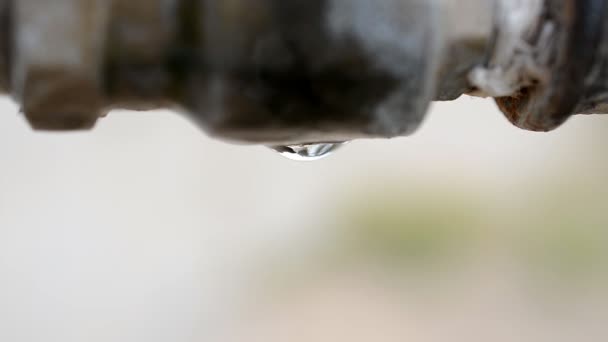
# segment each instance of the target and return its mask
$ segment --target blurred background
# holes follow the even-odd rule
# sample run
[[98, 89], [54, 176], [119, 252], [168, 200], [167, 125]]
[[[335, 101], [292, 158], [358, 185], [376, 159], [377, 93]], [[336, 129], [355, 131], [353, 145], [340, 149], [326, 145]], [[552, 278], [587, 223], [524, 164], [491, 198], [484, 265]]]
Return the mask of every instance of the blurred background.
[[236, 146], [212, 140], [183, 117], [170, 112], [113, 112], [90, 133], [33, 133], [13, 103], [3, 98], [0, 106], [0, 341], [231, 341], [606, 341], [608, 337], [608, 228], [608, 116], [576, 117], [556, 132], [548, 134], [528, 133], [512, 127], [490, 101], [465, 97], [456, 102], [435, 104], [424, 126], [412, 137], [383, 141], [356, 141], [325, 160], [312, 163], [292, 162], [263, 147]]

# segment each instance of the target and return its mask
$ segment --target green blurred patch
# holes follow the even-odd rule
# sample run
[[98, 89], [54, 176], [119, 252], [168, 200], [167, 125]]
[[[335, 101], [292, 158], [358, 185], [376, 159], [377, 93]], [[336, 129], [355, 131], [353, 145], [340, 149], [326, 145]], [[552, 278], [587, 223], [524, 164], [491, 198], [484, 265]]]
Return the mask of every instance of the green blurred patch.
[[483, 220], [480, 214], [483, 203], [469, 194], [452, 192], [444, 192], [426, 189], [416, 191], [393, 187], [383, 188], [363, 189], [356, 194], [348, 196], [342, 207], [337, 210], [337, 223], [341, 238], [341, 249], [351, 256], [357, 256], [379, 258], [384, 261], [391, 262], [424, 263], [446, 261], [458, 255], [462, 255], [474, 248], [482, 233]]
[[574, 281], [608, 274], [608, 195], [597, 184], [581, 182], [565, 182], [561, 181], [538, 187], [533, 196], [522, 192], [521, 197], [510, 199], [522, 204], [517, 211], [511, 212], [501, 207], [499, 198], [484, 198], [467, 189], [438, 189], [430, 186], [411, 189], [395, 186], [376, 185], [357, 188], [345, 195], [341, 206], [335, 212], [339, 239], [337, 248], [345, 257], [357, 260], [368, 258], [378, 259], [384, 262], [426, 266], [433, 263], [442, 263], [460, 260], [464, 257], [481, 258], [491, 258], [503, 253], [534, 274]]
[[580, 182], [564, 182], [555, 184], [548, 190], [539, 193], [536, 199], [531, 199], [528, 213], [519, 232], [519, 238], [518, 249], [533, 269], [545, 273], [576, 280], [579, 276], [608, 274], [608, 201], [604, 190], [605, 186], [578, 181]]

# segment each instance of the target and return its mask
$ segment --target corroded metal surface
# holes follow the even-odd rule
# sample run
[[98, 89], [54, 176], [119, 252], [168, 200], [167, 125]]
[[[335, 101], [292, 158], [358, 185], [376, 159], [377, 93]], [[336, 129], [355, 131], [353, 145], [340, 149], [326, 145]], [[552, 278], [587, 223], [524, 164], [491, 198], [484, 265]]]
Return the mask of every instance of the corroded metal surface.
[[34, 128], [55, 130], [92, 128], [98, 118], [114, 108], [144, 110], [162, 107], [184, 111], [208, 133], [229, 140], [272, 145], [343, 141], [359, 138], [392, 137], [410, 134], [419, 126], [431, 100], [452, 100], [465, 93], [496, 97], [499, 106], [513, 123], [525, 129], [544, 131], [558, 127], [573, 113], [608, 112], [608, 49], [608, 0], [470, 0], [454, 1], [432, 0], [5, 0], [0, 0], [0, 89], [13, 95]]
[[543, 20], [556, 28], [553, 34], [555, 43], [551, 46], [551, 59], [547, 65], [546, 78], [538, 80], [536, 84], [523, 88], [516, 95], [498, 98], [497, 103], [509, 119], [516, 125], [524, 129], [539, 131], [548, 131], [556, 128], [565, 122], [575, 111], [587, 93], [588, 80], [592, 73], [601, 43], [606, 17], [599, 14], [606, 13], [608, 8], [605, 1], [591, 0], [564, 0], [547, 2]]

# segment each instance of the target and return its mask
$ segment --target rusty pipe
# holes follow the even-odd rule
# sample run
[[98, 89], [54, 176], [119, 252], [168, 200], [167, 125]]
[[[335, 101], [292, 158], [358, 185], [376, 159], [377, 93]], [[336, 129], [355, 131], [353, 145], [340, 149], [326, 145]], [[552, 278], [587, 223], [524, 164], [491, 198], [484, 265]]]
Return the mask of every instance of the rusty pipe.
[[411, 134], [419, 126], [431, 100], [453, 100], [464, 94], [496, 98], [499, 107], [514, 124], [522, 128], [539, 131], [553, 130], [575, 113], [607, 113], [608, 107], [608, 0], [142, 0], [0, 0], [0, 88], [18, 102], [33, 128], [49, 130], [89, 129], [99, 118], [114, 108], [141, 110], [169, 107], [185, 113], [210, 134], [227, 140], [270, 145], [300, 146], [313, 142], [338, 142], [361, 138], [387, 138]]

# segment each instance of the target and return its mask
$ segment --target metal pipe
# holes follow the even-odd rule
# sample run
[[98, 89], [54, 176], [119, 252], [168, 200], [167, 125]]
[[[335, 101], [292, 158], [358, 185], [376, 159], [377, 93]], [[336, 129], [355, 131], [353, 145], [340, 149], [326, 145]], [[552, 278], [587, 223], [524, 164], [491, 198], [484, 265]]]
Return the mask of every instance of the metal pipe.
[[608, 0], [161, 0], [0, 0], [0, 88], [19, 102], [33, 128], [50, 130], [92, 128], [99, 117], [114, 108], [142, 110], [164, 107], [184, 111], [208, 133], [227, 140], [272, 145], [290, 145], [317, 142], [338, 142], [361, 138], [387, 138], [411, 134], [419, 126], [431, 100], [452, 100], [464, 94], [495, 97], [500, 108], [512, 122], [521, 128], [542, 131], [553, 130], [575, 113], [608, 113]]

